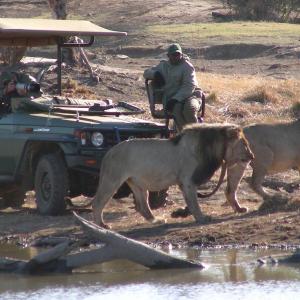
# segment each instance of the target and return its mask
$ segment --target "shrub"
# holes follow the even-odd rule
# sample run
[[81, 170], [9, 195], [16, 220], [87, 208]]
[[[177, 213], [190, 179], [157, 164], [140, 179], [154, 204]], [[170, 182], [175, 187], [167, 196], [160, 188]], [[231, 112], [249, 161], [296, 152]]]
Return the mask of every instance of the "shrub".
[[276, 94], [273, 90], [268, 87], [262, 86], [258, 87], [257, 87], [246, 95], [242, 100], [242, 101], [247, 102], [257, 102], [263, 104], [270, 103], [268, 102], [274, 103], [278, 102], [278, 98]]
[[243, 19], [258, 20], [267, 20], [288, 21], [291, 17], [292, 14], [294, 14], [295, 20], [299, 13], [300, 1], [298, 0], [222, 0], [223, 4], [228, 7], [232, 10], [234, 14]]
[[90, 99], [95, 99], [96, 97], [94, 93], [85, 86], [79, 85], [77, 81], [72, 79], [67, 79], [66, 81], [62, 83], [63, 95], [69, 97], [78, 97], [82, 98], [83, 97], [87, 97]]
[[218, 97], [217, 98], [217, 93], [214, 91], [210, 92], [206, 97], [206, 102], [209, 103], [216, 102]]
[[299, 103], [298, 101], [294, 103], [291, 108], [291, 112], [293, 117], [298, 118], [300, 117], [300, 101]]

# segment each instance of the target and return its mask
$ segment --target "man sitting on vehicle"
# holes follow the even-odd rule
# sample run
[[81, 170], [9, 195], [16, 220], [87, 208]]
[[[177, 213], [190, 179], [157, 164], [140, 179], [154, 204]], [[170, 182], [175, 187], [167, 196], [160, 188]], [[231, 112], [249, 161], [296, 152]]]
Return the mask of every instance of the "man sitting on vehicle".
[[[3, 72], [0, 77], [0, 111], [8, 113], [12, 111], [17, 110], [20, 105], [22, 104], [22, 100], [28, 101], [32, 99], [41, 95], [40, 86], [32, 76], [26, 74], [13, 72]], [[18, 100], [14, 101], [16, 97]]]
[[172, 114], [179, 131], [181, 131], [185, 124], [198, 122], [198, 113], [201, 107], [201, 96], [197, 95], [197, 91], [199, 92], [198, 84], [194, 67], [190, 62], [188, 57], [182, 53], [181, 45], [175, 43], [169, 46], [167, 54], [169, 59], [167, 60], [162, 60], [157, 66], [144, 70], [144, 79], [154, 80], [154, 88], [159, 87], [162, 91], [162, 102], [165, 112]]

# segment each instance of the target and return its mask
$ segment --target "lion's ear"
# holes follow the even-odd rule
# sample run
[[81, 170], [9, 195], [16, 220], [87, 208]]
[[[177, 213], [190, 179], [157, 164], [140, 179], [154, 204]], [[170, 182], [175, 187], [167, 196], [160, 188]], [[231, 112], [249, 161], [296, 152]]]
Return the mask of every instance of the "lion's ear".
[[242, 133], [242, 129], [238, 127], [233, 127], [235, 128], [228, 128], [226, 132], [226, 135], [229, 140], [239, 139], [241, 137]]

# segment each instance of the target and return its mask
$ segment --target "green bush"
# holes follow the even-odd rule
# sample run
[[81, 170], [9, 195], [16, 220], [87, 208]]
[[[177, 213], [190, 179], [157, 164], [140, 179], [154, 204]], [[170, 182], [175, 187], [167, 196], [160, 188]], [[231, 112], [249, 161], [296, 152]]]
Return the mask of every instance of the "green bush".
[[298, 118], [299, 118], [300, 114], [300, 101], [299, 103], [298, 101], [294, 103], [291, 108], [291, 112], [293, 117]]
[[299, 14], [300, 6], [300, 0], [222, 0], [224, 6], [230, 8], [236, 16], [242, 19], [259, 20], [267, 20], [286, 21], [290, 21], [292, 17], [296, 19]]

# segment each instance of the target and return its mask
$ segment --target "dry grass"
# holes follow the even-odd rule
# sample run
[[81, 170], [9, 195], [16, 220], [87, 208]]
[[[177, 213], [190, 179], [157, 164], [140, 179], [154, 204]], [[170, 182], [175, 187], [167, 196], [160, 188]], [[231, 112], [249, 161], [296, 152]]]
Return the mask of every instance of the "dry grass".
[[223, 121], [245, 124], [256, 122], [263, 122], [284, 121], [299, 117], [300, 115], [300, 81], [291, 79], [287, 80], [279, 80], [267, 78], [263, 78], [256, 76], [246, 76], [240, 75], [238, 76], [201, 73], [198, 78], [207, 95], [206, 121], [225, 122]]
[[69, 97], [94, 99], [98, 98], [97, 97], [94, 92], [89, 89], [85, 86], [81, 85], [79, 85], [77, 81], [72, 79], [68, 79], [67, 81], [63, 81], [62, 84], [62, 91], [63, 95]]
[[266, 86], [259, 86], [248, 92], [242, 100], [244, 102], [250, 102], [248, 103], [255, 102], [263, 104], [272, 103], [274, 103], [272, 104], [278, 103], [279, 99], [277, 93], [272, 89]]

